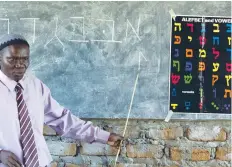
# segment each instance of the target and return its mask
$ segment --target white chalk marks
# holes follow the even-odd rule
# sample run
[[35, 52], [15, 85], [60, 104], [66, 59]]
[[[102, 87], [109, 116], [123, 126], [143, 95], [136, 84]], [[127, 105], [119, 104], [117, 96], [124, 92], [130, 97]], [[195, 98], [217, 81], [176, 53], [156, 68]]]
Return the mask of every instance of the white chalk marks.
[[139, 57], [138, 70], [140, 70], [140, 67], [141, 57], [146, 61], [148, 60], [146, 58], [141, 51], [138, 51]]
[[56, 17], [55, 20], [56, 20], [56, 24], [55, 33], [54, 37], [49, 40], [45, 45], [46, 48], [47, 46], [50, 42], [56, 38], [58, 41], [63, 47], [63, 51], [64, 51], [64, 47], [65, 48], [63, 43], [59, 38], [57, 35], [57, 29], [58, 25], [57, 27], [58, 21], [58, 17]]
[[[147, 18], [146, 14], [139, 14], [138, 18], [136, 23], [134, 23], [134, 19], [127, 19], [126, 17], [124, 23], [120, 22], [117, 22], [113, 19], [108, 19], [100, 18], [96, 18], [85, 16], [74, 16], [62, 19], [63, 24], [59, 27], [63, 28], [72, 25], [72, 21], [77, 28], [79, 32], [73, 34], [80, 37], [70, 37], [69, 34], [65, 34], [65, 38], [70, 38], [66, 40], [70, 42], [81, 43], [95, 42], [110, 43], [124, 43], [121, 41], [127, 41], [129, 38], [134, 37], [140, 42], [142, 40], [140, 34], [140, 29], [143, 25], [142, 21]], [[25, 33], [32, 33], [32, 43], [35, 43], [37, 36], [44, 35], [45, 32], [49, 34], [52, 32], [46, 32], [38, 28], [42, 33], [36, 35], [36, 26], [42, 24], [42, 28], [47, 28], [47, 24], [44, 24], [44, 20], [37, 17], [30, 17], [26, 18], [19, 18], [20, 24], [24, 25], [25, 23], [32, 27], [32, 29], [28, 28], [23, 32]], [[45, 42], [45, 48], [49, 44], [54, 40], [57, 40], [64, 49], [64, 43], [58, 35], [58, 20], [59, 20], [58, 16], [54, 16], [55, 26], [55, 30], [54, 35], [49, 41]], [[5, 23], [6, 27], [3, 23], [1, 28], [5, 30], [5, 26], [7, 31], [2, 33], [10, 33], [11, 23], [13, 27], [15, 24], [11, 22], [10, 18], [0, 18], [0, 22], [6, 22]], [[92, 32], [86, 33], [88, 29], [92, 29]], [[74, 26], [73, 30], [72, 34], [76, 28]], [[50, 26], [48, 30], [52, 29]], [[103, 36], [101, 34], [103, 31]], [[144, 15], [145, 17], [141, 17]], [[48, 25], [49, 26], [54, 23]], [[93, 26], [92, 24], [96, 24]], [[105, 38], [103, 37], [105, 34]], [[121, 39], [117, 38], [121, 37]], [[87, 35], [92, 34], [89, 36]], [[63, 31], [60, 32], [63, 33]], [[126, 35], [121, 35], [124, 34]]]
[[87, 40], [85, 40], [85, 25], [84, 27], [85, 23], [84, 19], [85, 21], [84, 17], [69, 17], [72, 19], [78, 19], [82, 20], [82, 38], [84, 39], [72, 39], [68, 41], [75, 42], [82, 42], [80, 43], [84, 42], [82, 43], [86, 42], [90, 42]]
[[128, 25], [129, 25], [138, 39], [140, 42], [141, 40], [141, 38], [139, 36], [139, 30], [140, 22], [140, 18], [139, 16], [137, 30], [135, 30], [135, 29], [132, 25], [128, 19], [127, 20], [126, 36], [126, 40], [127, 39], [128, 33]]
[[115, 26], [114, 28], [115, 25], [114, 20], [100, 19], [95, 19], [95, 21], [104, 22], [111, 22], [112, 23], [111, 32], [111, 41], [109, 38], [109, 40], [95, 39], [91, 39], [92, 42], [99, 42], [114, 43], [122, 43], [122, 41], [116, 41], [114, 40]]
[[[94, 42], [98, 42], [113, 43], [122, 43], [122, 41], [117, 41], [114, 39], [115, 35], [115, 22], [114, 20], [102, 19], [87, 18], [83, 17], [69, 17], [72, 19], [81, 19], [82, 21], [82, 39], [72, 39], [68, 41], [75, 42], [91, 42], [89, 41]], [[106, 40], [102, 39], [94, 39], [86, 40], [85, 27], [85, 19], [93, 19], [96, 23], [96, 21], [99, 22], [110, 22], [112, 24], [111, 29], [111, 39]], [[103, 33], [105, 33], [105, 30], [103, 30]]]
[[[7, 21], [7, 32], [9, 35], [9, 18], [0, 18], [0, 21]], [[2, 24], [1, 23], [1, 25], [2, 25]]]
[[33, 44], [35, 41], [35, 34], [36, 24], [36, 20], [39, 20], [39, 18], [20, 18], [20, 20], [33, 20]]
[[146, 57], [144, 55], [141, 50], [137, 50], [137, 51], [131, 53], [128, 58], [128, 62], [127, 65], [131, 66], [139, 64], [138, 65], [138, 70], [142, 69], [141, 68], [141, 61], [146, 61], [146, 62], [148, 61]]

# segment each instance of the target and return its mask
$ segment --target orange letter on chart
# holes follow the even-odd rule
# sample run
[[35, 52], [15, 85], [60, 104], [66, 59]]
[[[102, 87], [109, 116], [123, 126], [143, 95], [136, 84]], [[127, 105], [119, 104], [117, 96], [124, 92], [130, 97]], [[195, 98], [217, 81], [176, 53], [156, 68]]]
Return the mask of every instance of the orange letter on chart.
[[213, 87], [215, 83], [218, 79], [218, 75], [212, 75], [212, 85]]
[[205, 63], [203, 62], [199, 62], [199, 66], [198, 70], [200, 71], [204, 71], [205, 69]]
[[228, 98], [228, 93], [229, 95], [229, 97], [232, 98], [232, 90], [228, 89], [225, 89], [225, 91], [224, 98]]
[[175, 38], [174, 44], [180, 44], [181, 42], [181, 37], [179, 36], [174, 35], [176, 36], [174, 36]]
[[186, 49], [186, 57], [193, 57], [193, 50], [191, 49]]

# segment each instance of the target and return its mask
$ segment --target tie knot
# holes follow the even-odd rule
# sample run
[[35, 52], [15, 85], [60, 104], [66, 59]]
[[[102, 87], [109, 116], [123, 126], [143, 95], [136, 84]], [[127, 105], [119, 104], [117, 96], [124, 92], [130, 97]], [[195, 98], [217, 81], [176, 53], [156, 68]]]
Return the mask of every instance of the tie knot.
[[23, 89], [21, 84], [19, 83], [18, 83], [15, 88], [15, 91], [18, 92], [22, 90]]

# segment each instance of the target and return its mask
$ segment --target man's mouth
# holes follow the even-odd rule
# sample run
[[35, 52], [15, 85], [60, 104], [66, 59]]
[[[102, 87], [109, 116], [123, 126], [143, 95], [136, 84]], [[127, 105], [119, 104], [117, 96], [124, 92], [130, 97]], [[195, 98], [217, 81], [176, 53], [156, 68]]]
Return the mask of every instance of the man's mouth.
[[21, 69], [15, 69], [15, 71], [13, 72], [18, 73], [24, 73], [25, 72], [24, 68], [19, 68]]
[[15, 71], [14, 74], [16, 76], [20, 76], [24, 75], [25, 71], [23, 70], [19, 70], [21, 71]]

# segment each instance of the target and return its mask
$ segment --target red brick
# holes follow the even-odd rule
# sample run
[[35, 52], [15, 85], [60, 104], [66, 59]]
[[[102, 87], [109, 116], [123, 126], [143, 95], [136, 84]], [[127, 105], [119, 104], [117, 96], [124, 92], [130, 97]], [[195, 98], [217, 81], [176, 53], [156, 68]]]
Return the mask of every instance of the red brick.
[[216, 152], [216, 159], [224, 161], [231, 161], [232, 151], [231, 146], [230, 148], [226, 147], [217, 147]]
[[206, 161], [210, 160], [210, 152], [209, 151], [205, 149], [200, 149], [196, 148], [192, 150], [191, 159], [193, 161]]
[[156, 129], [150, 129], [149, 132], [148, 136], [153, 139], [159, 139], [170, 140], [174, 140], [178, 138], [183, 136], [183, 128], [181, 127], [176, 127], [174, 128], [165, 128], [160, 130]]
[[171, 149], [170, 147], [170, 159], [174, 161], [178, 161], [181, 160], [182, 155], [181, 154], [181, 150], [180, 149], [176, 147], [172, 147]]

